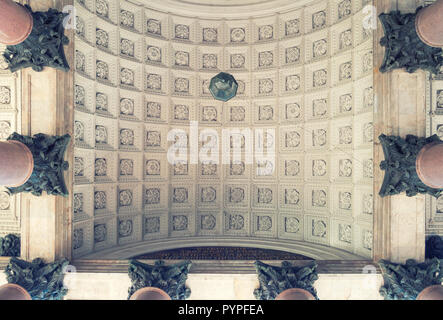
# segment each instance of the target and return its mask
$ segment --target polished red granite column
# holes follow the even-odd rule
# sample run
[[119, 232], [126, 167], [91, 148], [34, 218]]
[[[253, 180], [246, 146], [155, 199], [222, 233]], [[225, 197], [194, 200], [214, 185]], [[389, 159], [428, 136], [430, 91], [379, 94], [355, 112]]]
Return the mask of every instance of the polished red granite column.
[[32, 30], [33, 26], [33, 18], [30, 12], [24, 7], [18, 4], [11, 0], [0, 0], [0, 43], [8, 45], [14, 45], [18, 44], [22, 42], [28, 37]]
[[0, 185], [11, 187], [17, 187], [23, 185], [28, 180], [32, 173], [34, 165], [33, 156], [29, 148], [21, 142], [13, 140], [5, 141], [0, 142]]
[[315, 298], [311, 293], [306, 290], [298, 288], [292, 288], [294, 289], [289, 289], [284, 291], [277, 296], [275, 300], [315, 300]]
[[418, 295], [416, 300], [443, 300], [443, 286], [441, 285], [436, 285], [425, 288], [419, 295]]
[[416, 18], [416, 30], [418, 35], [423, 42], [430, 46], [435, 47], [443, 47], [443, 0], [437, 0], [435, 3], [419, 11]]
[[31, 297], [27, 291], [22, 287], [16, 284], [9, 283], [2, 286], [0, 286], [0, 300], [32, 300]]
[[171, 300], [170, 296], [164, 291], [158, 288], [152, 287], [148, 287], [137, 290], [130, 298], [130, 300]]
[[432, 188], [439, 189], [443, 188], [443, 143], [439, 142], [434, 142], [423, 147], [417, 156], [416, 165], [417, 174], [421, 181], [426, 185]]

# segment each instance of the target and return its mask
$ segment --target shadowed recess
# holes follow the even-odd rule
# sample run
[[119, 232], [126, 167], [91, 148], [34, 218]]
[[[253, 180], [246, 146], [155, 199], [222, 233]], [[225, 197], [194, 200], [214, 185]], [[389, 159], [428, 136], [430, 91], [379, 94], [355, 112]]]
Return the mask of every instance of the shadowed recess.
[[257, 260], [255, 259], [264, 260], [313, 260], [305, 256], [281, 251], [255, 248], [229, 247], [193, 247], [191, 248], [184, 248], [160, 251], [141, 255], [134, 258], [135, 259], [145, 259], [149, 260], [154, 259], [168, 259], [173, 260], [177, 259], [200, 260]]

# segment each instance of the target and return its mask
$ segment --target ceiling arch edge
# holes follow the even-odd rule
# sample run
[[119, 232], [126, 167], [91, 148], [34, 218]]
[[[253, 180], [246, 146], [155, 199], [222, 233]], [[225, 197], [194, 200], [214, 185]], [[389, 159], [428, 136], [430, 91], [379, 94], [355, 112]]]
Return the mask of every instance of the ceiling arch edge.
[[249, 238], [241, 239], [229, 237], [216, 238], [196, 237], [189, 238], [189, 237], [184, 238], [164, 239], [143, 242], [136, 244], [130, 244], [123, 246], [117, 247], [80, 257], [80, 259], [103, 259], [122, 260], [137, 256], [144, 254], [173, 249], [195, 247], [222, 246], [230, 246], [277, 250], [298, 254], [317, 260], [365, 260], [364, 257], [335, 248], [322, 245], [298, 241], [291, 241], [267, 239]]

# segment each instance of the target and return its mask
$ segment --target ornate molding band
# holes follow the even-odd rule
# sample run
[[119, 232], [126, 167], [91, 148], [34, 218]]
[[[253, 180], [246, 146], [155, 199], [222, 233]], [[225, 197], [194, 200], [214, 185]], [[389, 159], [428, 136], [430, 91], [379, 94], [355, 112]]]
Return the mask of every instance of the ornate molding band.
[[23, 287], [31, 296], [33, 300], [63, 300], [63, 297], [66, 295], [67, 291], [63, 284], [65, 271], [65, 267], [68, 265], [69, 261], [65, 259], [51, 263], [45, 264], [41, 258], [34, 259], [32, 262], [29, 262], [12, 257], [4, 272], [7, 276], [8, 283], [14, 283]]
[[443, 267], [439, 259], [433, 259], [422, 263], [418, 263], [414, 260], [408, 260], [405, 265], [397, 264], [384, 260], [379, 262], [384, 278], [384, 285], [380, 290], [380, 294], [387, 300], [415, 300], [420, 292], [426, 288], [433, 285], [440, 285], [443, 280]]
[[156, 261], [154, 266], [142, 263], [136, 260], [130, 260], [128, 271], [132, 284], [128, 291], [129, 291], [128, 300], [132, 295], [133, 293], [142, 288], [147, 287], [154, 287], [159, 288], [166, 292], [171, 298], [173, 300], [186, 300], [191, 294], [190, 288], [186, 287], [186, 282], [191, 263], [190, 261], [185, 261], [172, 265], [166, 266], [163, 261]]
[[20, 256], [20, 237], [13, 234], [9, 234], [4, 237], [0, 237], [0, 256], [4, 256], [15, 257]]
[[419, 138], [409, 134], [406, 139], [396, 136], [387, 136], [383, 134], [379, 138], [382, 145], [386, 161], [381, 161], [380, 168], [385, 171], [385, 177], [381, 189], [379, 193], [381, 197], [400, 194], [405, 191], [407, 196], [412, 197], [420, 193], [427, 193], [437, 198], [440, 196], [443, 191], [442, 189], [434, 189], [427, 186], [419, 179], [416, 169], [416, 161], [419, 151], [426, 145], [440, 140], [437, 134], [428, 138]]
[[14, 132], [8, 139], [19, 141], [26, 145], [32, 152], [34, 160], [34, 169], [31, 176], [26, 183], [21, 186], [14, 188], [7, 188], [13, 194], [24, 192], [30, 192], [34, 195], [41, 196], [43, 191], [46, 191], [48, 195], [57, 195], [68, 196], [68, 191], [64, 179], [64, 172], [69, 168], [69, 163], [64, 160], [64, 154], [70, 141], [70, 135], [56, 136], [51, 136], [43, 134], [37, 134], [32, 137], [28, 136], [24, 136]]
[[65, 71], [69, 71], [69, 65], [65, 56], [63, 46], [68, 44], [69, 40], [64, 34], [63, 19], [69, 14], [60, 12], [54, 9], [50, 9], [46, 12], [32, 12], [32, 10], [28, 5], [24, 5], [31, 13], [33, 17], [33, 28], [31, 33], [25, 41], [17, 45], [12, 45], [7, 47], [3, 55], [12, 73], [20, 69], [30, 67], [35, 71], [41, 71], [47, 66]]
[[303, 289], [308, 291], [318, 300], [316, 289], [313, 287], [314, 283], [318, 278], [317, 267], [317, 263], [315, 262], [307, 266], [299, 267], [292, 266], [290, 262], [284, 261], [281, 267], [278, 267], [265, 264], [257, 260], [254, 264], [257, 272], [260, 285], [260, 287], [253, 292], [257, 300], [274, 300], [279, 294], [288, 289], [297, 288]]
[[439, 48], [430, 47], [420, 39], [416, 31], [416, 16], [421, 7], [414, 13], [403, 14], [398, 11], [393, 11], [389, 13], [382, 13], [379, 17], [386, 35], [381, 39], [380, 44], [386, 48], [384, 59], [380, 71], [384, 73], [396, 69], [400, 69], [404, 68], [407, 72], [412, 73], [419, 69], [426, 70], [438, 75], [443, 64], [443, 50]]

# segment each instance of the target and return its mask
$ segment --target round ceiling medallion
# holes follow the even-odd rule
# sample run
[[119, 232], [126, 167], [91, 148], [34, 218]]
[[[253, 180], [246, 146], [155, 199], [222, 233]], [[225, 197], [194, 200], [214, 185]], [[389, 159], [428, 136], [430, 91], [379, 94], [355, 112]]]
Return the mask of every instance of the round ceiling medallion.
[[220, 100], [226, 102], [236, 96], [238, 87], [238, 83], [237, 82], [232, 75], [227, 73], [222, 72], [217, 75], [211, 79], [209, 89], [211, 93], [216, 100]]

